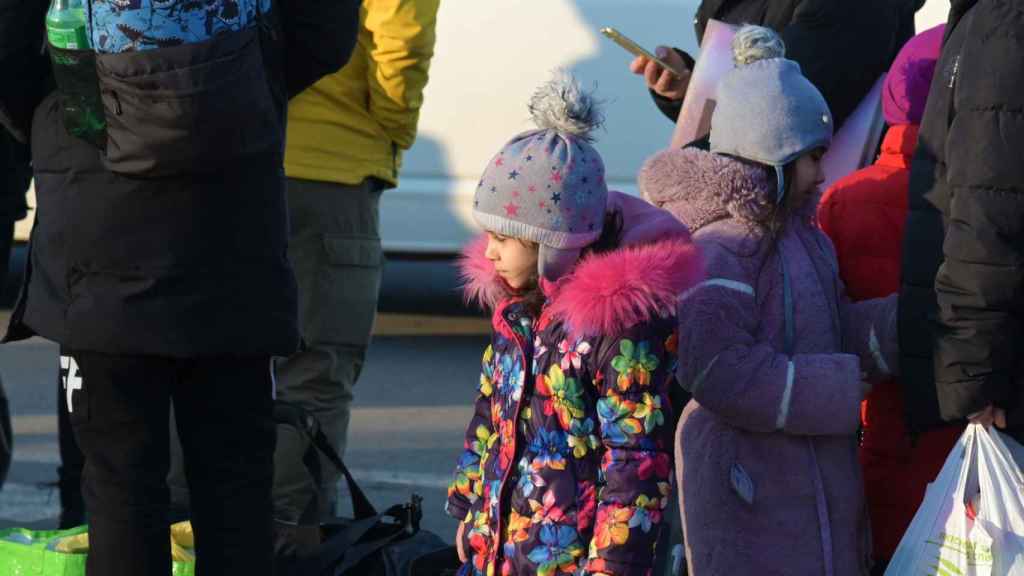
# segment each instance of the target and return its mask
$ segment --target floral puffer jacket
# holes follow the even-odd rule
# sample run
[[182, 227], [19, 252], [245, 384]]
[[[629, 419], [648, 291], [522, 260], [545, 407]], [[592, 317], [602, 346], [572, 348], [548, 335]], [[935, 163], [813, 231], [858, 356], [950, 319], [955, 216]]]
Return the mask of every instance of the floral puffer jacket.
[[[492, 343], [484, 354], [476, 408], [449, 492], [448, 513], [465, 524], [463, 547], [470, 558], [461, 575], [589, 574], [644, 575], [650, 572], [671, 486], [673, 421], [668, 400], [669, 385], [674, 385], [674, 306], [679, 294], [697, 281], [700, 265], [687, 231], [668, 214], [632, 198], [616, 195], [613, 201], [624, 205], [625, 243], [639, 243], [583, 259], [568, 276], [544, 289], [548, 299], [539, 318], [532, 318], [522, 301], [507, 294], [491, 263], [484, 258], [485, 238], [468, 247], [463, 263], [468, 295], [494, 308]], [[630, 216], [641, 212], [645, 232], [630, 239]]]

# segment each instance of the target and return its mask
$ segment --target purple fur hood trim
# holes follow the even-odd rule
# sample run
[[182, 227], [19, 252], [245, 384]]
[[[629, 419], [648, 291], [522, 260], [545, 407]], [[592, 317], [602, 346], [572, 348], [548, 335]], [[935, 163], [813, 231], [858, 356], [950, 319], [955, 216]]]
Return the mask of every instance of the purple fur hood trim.
[[766, 169], [758, 165], [692, 148], [664, 150], [647, 160], [639, 173], [638, 182], [641, 193], [648, 201], [671, 212], [694, 232], [715, 221], [732, 218], [756, 227], [769, 219], [773, 208], [774, 186], [770, 183]]

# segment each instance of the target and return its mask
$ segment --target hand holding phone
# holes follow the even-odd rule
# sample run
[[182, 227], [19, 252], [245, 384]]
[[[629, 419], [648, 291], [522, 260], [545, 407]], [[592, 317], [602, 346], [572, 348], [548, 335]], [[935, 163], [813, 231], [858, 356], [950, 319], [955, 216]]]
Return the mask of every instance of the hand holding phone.
[[658, 64], [662, 68], [670, 72], [678, 78], [681, 79], [688, 77], [689, 71], [681, 68], [668, 62], [664, 59], [656, 56], [643, 48], [638, 44], [612, 27], [606, 27], [601, 29], [601, 33], [635, 56], [643, 57]]

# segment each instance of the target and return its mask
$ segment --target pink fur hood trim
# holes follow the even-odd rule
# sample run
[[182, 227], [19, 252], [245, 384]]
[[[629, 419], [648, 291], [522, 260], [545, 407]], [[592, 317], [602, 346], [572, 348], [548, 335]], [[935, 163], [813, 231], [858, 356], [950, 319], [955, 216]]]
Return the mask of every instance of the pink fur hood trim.
[[[675, 220], [672, 231], [661, 234], [660, 239], [629, 244], [630, 228], [628, 218], [624, 223], [623, 236], [627, 244], [613, 251], [585, 256], [570, 273], [545, 289], [548, 294], [548, 303], [545, 313], [553, 319], [565, 321], [571, 336], [585, 336], [620, 333], [629, 328], [659, 317], [669, 317], [675, 314], [678, 296], [701, 279], [703, 268], [697, 247], [692, 243], [687, 229]], [[507, 285], [495, 272], [493, 264], [485, 256], [487, 237], [482, 234], [466, 247], [460, 262], [466, 300], [493, 310], [512, 295]], [[665, 226], [666, 222], [659, 219], [658, 226]]]

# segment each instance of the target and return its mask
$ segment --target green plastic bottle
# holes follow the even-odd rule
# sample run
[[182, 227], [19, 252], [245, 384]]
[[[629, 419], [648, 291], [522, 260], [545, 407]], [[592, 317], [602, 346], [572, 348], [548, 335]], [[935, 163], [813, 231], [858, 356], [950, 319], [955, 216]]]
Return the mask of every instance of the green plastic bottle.
[[95, 66], [95, 55], [92, 50], [88, 32], [89, 28], [84, 0], [52, 0], [46, 19], [47, 38], [50, 45], [50, 55], [61, 98], [65, 128], [70, 134], [88, 141], [101, 148], [105, 147], [106, 135], [106, 124]]
[[46, 24], [48, 41], [54, 47], [65, 50], [87, 50], [91, 48], [88, 32], [88, 23], [83, 0], [53, 0], [46, 17]]

